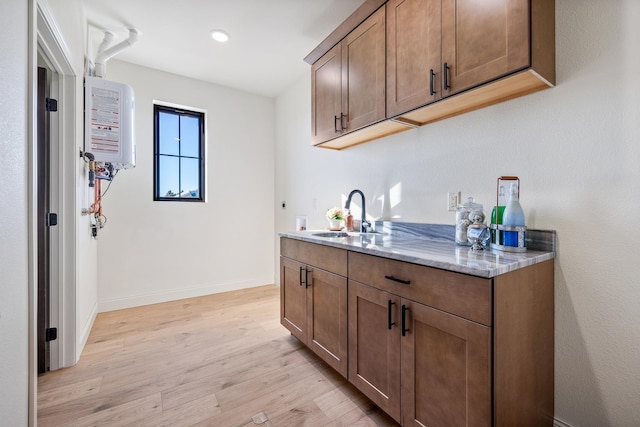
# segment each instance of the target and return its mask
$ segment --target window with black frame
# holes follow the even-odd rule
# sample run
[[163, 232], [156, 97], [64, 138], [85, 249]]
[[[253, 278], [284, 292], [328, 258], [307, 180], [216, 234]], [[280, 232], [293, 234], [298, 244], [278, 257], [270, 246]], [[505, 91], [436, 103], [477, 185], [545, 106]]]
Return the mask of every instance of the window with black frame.
[[181, 108], [155, 104], [154, 109], [154, 201], [204, 201], [205, 166], [204, 161], [204, 113]]

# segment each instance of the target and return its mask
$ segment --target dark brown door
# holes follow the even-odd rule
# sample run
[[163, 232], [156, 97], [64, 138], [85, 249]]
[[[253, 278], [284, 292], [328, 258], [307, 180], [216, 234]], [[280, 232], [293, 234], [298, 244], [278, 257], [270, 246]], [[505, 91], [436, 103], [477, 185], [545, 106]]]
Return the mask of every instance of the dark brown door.
[[50, 146], [49, 113], [47, 106], [47, 102], [49, 95], [49, 86], [46, 68], [38, 67], [37, 114], [37, 216], [38, 223], [37, 228], [38, 241], [37, 245], [38, 281], [38, 320], [37, 335], [38, 373], [42, 374], [50, 369], [50, 348], [47, 333], [50, 327], [50, 245], [49, 232], [50, 192]]
[[301, 341], [306, 344], [308, 332], [307, 321], [307, 286], [308, 274], [305, 265], [285, 257], [281, 257], [281, 284], [280, 288], [281, 296], [281, 324], [285, 327], [297, 338]]
[[400, 310], [404, 312], [405, 336], [402, 337], [402, 382], [403, 426], [486, 427], [491, 426], [491, 385], [490, 328], [420, 304], [403, 299]]
[[312, 66], [312, 144], [318, 144], [340, 136], [343, 128], [346, 124], [342, 119], [341, 112], [342, 97], [341, 92], [342, 88], [341, 77], [341, 44], [338, 44], [319, 59]]
[[399, 305], [400, 299], [396, 296], [380, 290], [349, 280], [349, 380], [377, 405], [396, 420], [400, 422], [400, 365], [401, 355], [400, 340]]
[[495, 79], [514, 71], [529, 66], [529, 35], [530, 19], [529, 0], [496, 0], [492, 1], [442, 0], [442, 50], [443, 72], [445, 63], [448, 69], [446, 78], [449, 88], [444, 90], [444, 97]]
[[432, 102], [442, 97], [441, 88], [442, 77], [441, 56], [441, 0], [390, 0], [387, 5], [387, 116], [391, 117]]
[[343, 41], [342, 54], [342, 113], [346, 114], [346, 131], [350, 132], [385, 119], [386, 115], [386, 81], [385, 76], [386, 62], [385, 31], [385, 8], [383, 7], [376, 12], [349, 34]]
[[308, 321], [309, 329], [308, 346], [332, 367], [346, 378], [348, 369], [347, 360], [347, 278], [316, 268], [306, 267], [310, 271], [308, 275], [309, 279], [309, 286], [307, 290], [307, 297], [309, 301]]

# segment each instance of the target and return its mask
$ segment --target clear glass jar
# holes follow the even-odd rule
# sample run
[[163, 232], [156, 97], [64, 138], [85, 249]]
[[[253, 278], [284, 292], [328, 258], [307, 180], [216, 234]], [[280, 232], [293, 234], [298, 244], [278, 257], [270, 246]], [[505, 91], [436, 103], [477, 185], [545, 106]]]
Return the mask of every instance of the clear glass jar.
[[491, 234], [489, 229], [485, 222], [486, 217], [481, 204], [479, 207], [474, 207], [469, 214], [468, 219], [471, 223], [467, 229], [467, 235], [469, 243], [471, 244], [474, 251], [481, 251], [487, 248], [488, 246]]
[[474, 204], [473, 197], [468, 197], [466, 202], [458, 205], [456, 212], [455, 237], [455, 241], [458, 245], [467, 246], [472, 246], [468, 239], [467, 230], [472, 223], [469, 218], [470, 213], [475, 210], [478, 210], [482, 211], [483, 205], [475, 202]]

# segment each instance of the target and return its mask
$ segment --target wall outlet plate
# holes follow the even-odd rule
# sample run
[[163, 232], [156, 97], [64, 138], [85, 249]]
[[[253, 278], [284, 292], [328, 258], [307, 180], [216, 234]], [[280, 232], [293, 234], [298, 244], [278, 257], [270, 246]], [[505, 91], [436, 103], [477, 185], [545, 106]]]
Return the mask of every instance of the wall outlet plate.
[[453, 212], [455, 212], [459, 203], [460, 197], [460, 192], [448, 192], [447, 195], [447, 207], [448, 211]]

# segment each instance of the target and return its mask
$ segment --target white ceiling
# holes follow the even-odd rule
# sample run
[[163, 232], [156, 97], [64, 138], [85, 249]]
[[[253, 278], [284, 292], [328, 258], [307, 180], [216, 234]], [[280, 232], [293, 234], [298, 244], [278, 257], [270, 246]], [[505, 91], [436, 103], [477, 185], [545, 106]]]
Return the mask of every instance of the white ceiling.
[[[115, 35], [112, 45], [127, 38], [129, 27], [134, 27], [140, 34], [137, 43], [117, 55], [115, 59], [271, 97], [277, 96], [292, 83], [309, 71], [309, 65], [302, 59], [345, 19], [362, 4], [364, 0], [98, 0], [84, 0], [86, 16], [90, 25], [89, 38], [89, 54], [95, 53], [103, 35], [95, 29], [108, 30]], [[215, 28], [226, 30], [231, 40], [223, 44], [213, 41], [208, 33]]]

